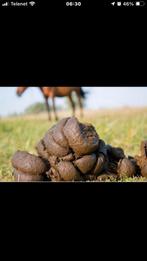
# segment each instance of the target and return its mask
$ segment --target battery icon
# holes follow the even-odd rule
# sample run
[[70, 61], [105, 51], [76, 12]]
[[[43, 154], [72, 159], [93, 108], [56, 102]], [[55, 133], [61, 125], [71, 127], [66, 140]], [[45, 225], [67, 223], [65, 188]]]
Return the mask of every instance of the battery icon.
[[143, 1], [137, 1], [136, 4], [136, 6], [144, 6], [145, 4], [145, 2]]

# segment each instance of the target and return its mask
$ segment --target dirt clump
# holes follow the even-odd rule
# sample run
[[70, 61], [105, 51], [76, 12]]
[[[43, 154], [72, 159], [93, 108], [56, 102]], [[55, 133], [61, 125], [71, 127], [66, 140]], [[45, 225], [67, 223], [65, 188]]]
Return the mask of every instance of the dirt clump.
[[117, 171], [120, 178], [129, 177], [134, 177], [136, 173], [135, 163], [134, 165], [133, 163], [130, 159], [126, 158], [125, 158], [123, 159], [122, 159], [119, 161]]
[[41, 181], [45, 180], [46, 172], [47, 171], [49, 167], [49, 163], [37, 156], [31, 154], [25, 151], [18, 151], [13, 155], [12, 160], [12, 161], [14, 180], [17, 181]]
[[65, 182], [70, 181], [112, 181], [122, 179], [126, 177], [142, 176], [147, 177], [147, 141], [143, 141], [140, 146], [141, 154], [140, 156], [126, 156], [124, 150], [121, 148], [106, 144], [104, 140], [101, 139], [93, 126], [89, 124], [80, 123], [77, 118], [73, 117], [64, 118], [47, 131], [37, 144], [36, 148], [38, 156], [36, 156], [24, 151], [17, 151], [14, 155], [12, 159], [13, 173], [15, 181], [51, 181], [56, 182], [63, 181]]
[[147, 141], [142, 141], [140, 147], [141, 155], [137, 156], [139, 155], [135, 156], [136, 163], [138, 167], [139, 171], [140, 169], [140, 173], [143, 177], [147, 178]]

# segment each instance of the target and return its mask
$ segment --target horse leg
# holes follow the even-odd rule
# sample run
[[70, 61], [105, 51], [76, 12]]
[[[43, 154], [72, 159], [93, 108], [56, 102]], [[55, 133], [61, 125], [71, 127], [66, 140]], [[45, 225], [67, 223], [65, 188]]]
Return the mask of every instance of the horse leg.
[[50, 108], [49, 104], [48, 97], [45, 97], [45, 101], [46, 107], [48, 113], [48, 117], [49, 121], [51, 121]]
[[78, 93], [77, 95], [78, 99], [80, 108], [80, 117], [83, 117], [83, 105], [81, 97]]
[[71, 93], [68, 97], [72, 107], [73, 113], [73, 117], [75, 114], [75, 104], [72, 98]]
[[55, 117], [55, 120], [58, 121], [58, 117], [56, 112], [55, 99], [56, 98], [52, 97], [53, 108]]

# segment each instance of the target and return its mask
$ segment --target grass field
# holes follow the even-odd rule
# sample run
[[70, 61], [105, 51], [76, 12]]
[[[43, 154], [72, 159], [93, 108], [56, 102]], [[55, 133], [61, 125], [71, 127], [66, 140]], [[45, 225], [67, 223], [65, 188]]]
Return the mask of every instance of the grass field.
[[[110, 110], [85, 111], [85, 115], [82, 121], [92, 123], [95, 127], [101, 138], [105, 140], [105, 142], [113, 145], [114, 146], [121, 146], [125, 151], [126, 155], [131, 155], [133, 156], [140, 153], [140, 144], [141, 140], [147, 139], [147, 108], [122, 108], [124, 109]], [[12, 118], [0, 119], [0, 181], [13, 181], [12, 175], [11, 158], [13, 154], [16, 150], [26, 150], [32, 153], [36, 153], [35, 149], [35, 145], [49, 128], [56, 122], [52, 121], [50, 124], [47, 120], [47, 114], [41, 114], [39, 115], [34, 115]], [[135, 178], [133, 179], [129, 179], [124, 181], [146, 181], [142, 178]], [[69, 113], [60, 113], [60, 118], [69, 115]]]

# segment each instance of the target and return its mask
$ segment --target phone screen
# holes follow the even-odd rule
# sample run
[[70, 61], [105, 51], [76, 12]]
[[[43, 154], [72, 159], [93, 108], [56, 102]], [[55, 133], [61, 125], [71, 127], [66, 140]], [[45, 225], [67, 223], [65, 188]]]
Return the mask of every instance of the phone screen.
[[59, 182], [64, 183], [69, 182], [96, 183], [109, 181], [116, 182], [139, 182], [147, 180], [147, 161], [146, 157], [147, 101], [146, 44], [146, 1], [98, 1], [94, 0], [76, 1], [6, 1], [0, 0], [1, 43], [0, 109], [0, 182], [43, 182], [54, 183]]

